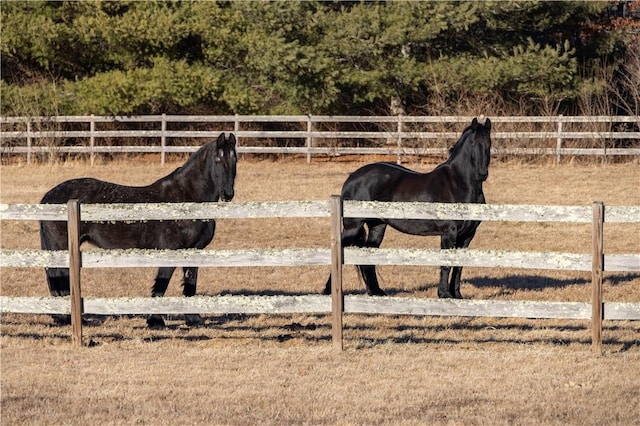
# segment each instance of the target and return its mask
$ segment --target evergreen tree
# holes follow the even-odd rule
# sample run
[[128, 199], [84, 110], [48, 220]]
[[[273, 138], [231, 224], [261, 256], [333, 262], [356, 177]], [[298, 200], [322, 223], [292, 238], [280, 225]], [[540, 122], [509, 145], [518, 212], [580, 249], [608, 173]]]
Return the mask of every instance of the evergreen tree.
[[490, 97], [506, 104], [527, 105], [526, 113], [538, 113], [549, 105], [573, 112], [581, 99], [601, 93], [613, 71], [623, 70], [629, 47], [629, 25], [612, 24], [610, 2], [470, 1], [469, 2], [313, 2], [87, 1], [81, 2], [27, 1], [3, 2], [0, 9], [2, 74], [0, 107], [3, 115], [42, 114], [142, 114], [149, 113], [260, 114], [443, 113], [429, 105], [455, 105], [460, 99]]

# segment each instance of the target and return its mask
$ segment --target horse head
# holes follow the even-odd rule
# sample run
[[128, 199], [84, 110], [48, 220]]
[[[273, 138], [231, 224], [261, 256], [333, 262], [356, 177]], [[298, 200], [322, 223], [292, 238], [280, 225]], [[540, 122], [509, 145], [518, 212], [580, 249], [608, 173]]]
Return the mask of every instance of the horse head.
[[478, 119], [474, 118], [471, 123], [463, 132], [461, 137], [451, 149], [450, 163], [459, 158], [459, 163], [468, 171], [474, 181], [481, 182], [485, 181], [488, 177], [489, 171], [488, 171], [491, 155], [490, 151], [492, 142], [490, 137], [491, 123], [489, 118], [486, 119], [484, 125], [479, 123]]
[[472, 125], [474, 135], [473, 139], [474, 151], [474, 155], [472, 155], [472, 160], [475, 164], [477, 168], [479, 181], [484, 181], [487, 179], [489, 172], [488, 170], [491, 157], [491, 146], [492, 142], [490, 137], [491, 123], [490, 119], [486, 118], [484, 125], [479, 124], [477, 118], [473, 118]]
[[237, 153], [236, 152], [236, 137], [231, 133], [227, 139], [225, 133], [221, 133], [215, 144], [214, 163], [212, 173], [212, 177], [214, 185], [218, 192], [221, 200], [227, 202], [232, 200], [234, 196], [234, 185], [236, 174]]

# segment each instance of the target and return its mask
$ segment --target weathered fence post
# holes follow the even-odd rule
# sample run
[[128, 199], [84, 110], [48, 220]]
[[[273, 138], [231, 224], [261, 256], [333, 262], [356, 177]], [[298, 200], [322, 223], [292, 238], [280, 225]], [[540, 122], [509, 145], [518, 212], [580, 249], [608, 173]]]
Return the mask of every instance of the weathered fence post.
[[31, 121], [28, 117], [27, 120], [26, 124], [27, 144], [27, 164], [31, 164], [32, 139], [31, 130]]
[[343, 351], [343, 307], [344, 301], [343, 297], [342, 284], [343, 258], [342, 236], [343, 214], [343, 205], [341, 196], [334, 194], [331, 198], [331, 269], [332, 321], [332, 339], [334, 350]]
[[592, 205], [592, 213], [593, 217], [592, 228], [592, 350], [598, 354], [602, 354], [602, 338], [603, 304], [602, 289], [604, 264], [603, 241], [604, 209], [604, 202], [594, 202]]
[[165, 150], [166, 146], [166, 131], [167, 129], [166, 114], [162, 113], [161, 126], [161, 164], [164, 165], [166, 160], [166, 154]]
[[402, 135], [401, 137], [402, 129], [402, 114], [398, 115], [397, 130], [397, 146], [398, 150], [397, 157], [397, 164], [401, 164], [402, 162], [402, 157], [401, 153], [402, 147]]
[[[235, 114], [234, 128], [234, 132], [237, 133], [240, 131], [240, 118], [239, 114]], [[240, 145], [240, 139], [236, 134], [237, 145]]]
[[95, 118], [94, 114], [91, 114], [90, 123], [90, 165], [94, 167], [95, 155], [95, 149], [94, 151], [95, 145]]
[[556, 156], [556, 164], [560, 164], [562, 143], [563, 119], [563, 115], [561, 114], [556, 118], [558, 119], [557, 130]]
[[79, 242], [80, 230], [80, 205], [78, 200], [69, 200], [67, 204], [68, 214], [68, 239], [69, 265], [71, 308], [72, 342], [74, 347], [82, 346], [82, 314], [83, 308], [82, 303], [80, 282], [81, 262], [80, 246]]
[[311, 149], [313, 145], [313, 141], [311, 136], [312, 128], [312, 119], [311, 114], [307, 115], [307, 136], [306, 140], [307, 150], [307, 163], [310, 164], [311, 162]]

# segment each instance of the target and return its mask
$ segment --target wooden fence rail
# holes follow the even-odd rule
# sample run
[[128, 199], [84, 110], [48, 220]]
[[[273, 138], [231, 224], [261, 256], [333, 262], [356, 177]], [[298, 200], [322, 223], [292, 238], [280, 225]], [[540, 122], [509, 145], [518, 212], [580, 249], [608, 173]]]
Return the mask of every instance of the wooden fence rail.
[[[0, 267], [70, 267], [74, 289], [72, 298], [32, 297], [0, 297], [0, 312], [72, 314], [74, 344], [82, 344], [81, 314], [226, 313], [332, 313], [332, 335], [335, 348], [342, 349], [342, 313], [360, 313], [591, 319], [593, 350], [601, 351], [602, 320], [640, 320], [640, 303], [602, 302], [602, 274], [607, 271], [640, 271], [640, 253], [604, 255], [601, 242], [604, 223], [640, 223], [640, 206], [608, 207], [604, 216], [604, 205], [595, 202], [592, 207], [408, 203], [342, 202], [338, 195], [329, 201], [246, 203], [216, 203], [80, 205], [74, 201], [66, 205], [0, 204], [0, 220], [45, 220], [68, 221], [71, 242], [69, 251], [0, 250]], [[342, 267], [346, 264], [448, 265], [591, 271], [594, 290], [591, 302], [521, 302], [509, 301], [420, 299], [391, 297], [375, 298], [342, 294]], [[115, 221], [242, 218], [251, 219], [265, 217], [330, 217], [332, 221], [331, 248], [306, 248], [234, 250], [110, 250], [93, 249], [81, 252], [77, 244], [77, 231], [80, 221]], [[594, 230], [594, 245], [590, 254], [535, 252], [518, 252], [498, 250], [370, 249], [344, 248], [341, 244], [342, 218], [363, 216], [372, 217], [507, 221], [591, 223]], [[231, 296], [176, 298], [81, 298], [79, 268], [183, 266], [238, 267], [265, 266], [305, 266], [309, 265], [331, 265], [334, 292], [331, 297], [318, 295], [282, 296]]]
[[[464, 116], [326, 116], [299, 115], [293, 116], [173, 116], [165, 114], [152, 116], [114, 117], [92, 116], [16, 117], [0, 117], [0, 143], [0, 154], [26, 154], [28, 163], [35, 153], [88, 153], [92, 163], [97, 153], [160, 153], [163, 165], [167, 153], [194, 152], [199, 146], [173, 146], [167, 141], [178, 138], [216, 138], [221, 131], [234, 132], [239, 139], [238, 152], [246, 153], [306, 154], [309, 163], [312, 155], [373, 154], [397, 156], [399, 163], [403, 155], [445, 155], [448, 149], [441, 146], [426, 146], [425, 142], [431, 140], [456, 140], [460, 131], [432, 130], [435, 125], [444, 126], [453, 123], [468, 124], [472, 118]], [[526, 116], [494, 117], [491, 122], [498, 124], [519, 125], [548, 125], [549, 129], [533, 131], [502, 131], [495, 129], [491, 136], [495, 140], [549, 140], [556, 146], [520, 147], [499, 146], [494, 149], [494, 155], [554, 155], [558, 162], [563, 155], [578, 155], [617, 156], [640, 155], [640, 149], [637, 145], [625, 147], [612, 146], [611, 141], [640, 140], [640, 116], [561, 116], [546, 117]], [[138, 138], [159, 140], [157, 145], [125, 145], [113, 146], [96, 144], [96, 140], [107, 138]], [[97, 123], [152, 123], [155, 130], [97, 130]], [[304, 141], [304, 146], [263, 146], [252, 144], [248, 140], [270, 140], [279, 138]], [[374, 130], [331, 131], [330, 126], [337, 127], [344, 123], [377, 124], [378, 128]], [[257, 123], [267, 123], [301, 127], [301, 130], [253, 130], [245, 128]], [[216, 130], [172, 130], [167, 127], [171, 123], [189, 123], [216, 127]], [[566, 141], [587, 139], [598, 141], [593, 147], [566, 147]], [[50, 130], [51, 125], [63, 127], [72, 124], [89, 126], [86, 130]], [[368, 147], [355, 146], [349, 141], [357, 140], [379, 141]], [[77, 140], [70, 146], [55, 141], [64, 139]], [[334, 142], [329, 144], [321, 142], [347, 140], [346, 146]], [[419, 147], [407, 145], [407, 141], [419, 141]], [[582, 127], [579, 131], [566, 129], [569, 125]], [[39, 139], [48, 140], [43, 144], [33, 143]]]

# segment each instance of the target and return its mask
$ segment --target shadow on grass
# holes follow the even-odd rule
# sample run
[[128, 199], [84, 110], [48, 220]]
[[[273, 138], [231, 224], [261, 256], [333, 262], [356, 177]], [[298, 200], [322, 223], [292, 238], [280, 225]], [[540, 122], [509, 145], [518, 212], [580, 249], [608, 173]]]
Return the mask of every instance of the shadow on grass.
[[[296, 292], [289, 291], [269, 290], [259, 291], [243, 289], [236, 289], [232, 290], [224, 290], [218, 294], [207, 294], [204, 296], [299, 296], [312, 295], [316, 293]], [[321, 294], [319, 292], [316, 294]]]
[[[510, 275], [508, 276], [499, 278], [487, 277], [479, 277], [471, 278], [464, 281], [477, 287], [497, 287], [508, 288], [514, 290], [535, 290], [564, 288], [579, 285], [591, 284], [591, 280], [583, 278], [558, 279], [545, 276], [531, 275]], [[635, 273], [619, 274], [611, 274], [605, 273], [604, 281], [604, 285], [610, 285], [614, 286], [624, 284], [636, 280], [640, 278], [640, 274]]]
[[[587, 352], [592, 344], [590, 338], [573, 336], [569, 337], [560, 336], [564, 332], [575, 332], [586, 331], [586, 326], [573, 331], [564, 326], [557, 328], [557, 335], [546, 337], [534, 337], [526, 336], [526, 332], [535, 329], [531, 327], [517, 327], [513, 330], [514, 334], [522, 331], [522, 335], [510, 337], [479, 337], [471, 339], [464, 339], [429, 337], [421, 337], [417, 336], [416, 330], [397, 336], [385, 338], [358, 337], [355, 341], [359, 348], [373, 347], [386, 344], [444, 345], [468, 349], [472, 345], [478, 345], [477, 349], [482, 349], [482, 345], [501, 344], [514, 345], [519, 347], [524, 346], [548, 345], [555, 346], [565, 346], [574, 345], [583, 346]], [[634, 350], [640, 351], [640, 340], [631, 338], [627, 339], [611, 338], [603, 338], [604, 350], [613, 353], [622, 353]], [[606, 328], [603, 332], [605, 336], [612, 329]], [[633, 333], [635, 330], [624, 330], [628, 333]]]
[[[166, 315], [167, 326], [164, 330], [152, 331], [146, 329], [146, 315], [101, 316], [97, 315], [84, 315], [84, 321], [89, 337], [88, 346], [97, 346], [109, 342], [141, 340], [149, 343], [161, 341], [234, 341], [251, 340], [277, 342], [299, 341], [303, 344], [325, 344], [331, 341], [330, 315], [325, 314], [224, 314], [203, 316], [206, 322], [202, 327], [186, 327], [182, 315]], [[425, 317], [424, 324], [403, 322], [403, 316], [388, 315], [390, 325], [366, 325], [360, 320], [354, 320], [350, 313], [345, 319], [344, 332], [347, 346], [367, 347], [390, 343], [399, 344], [440, 344], [465, 346], [497, 343], [521, 345], [547, 344], [556, 345], [566, 345], [575, 344], [587, 347], [591, 344], [588, 332], [589, 327], [588, 320], [568, 320], [560, 325], [530, 320], [526, 323], [495, 322], [485, 323], [476, 318], [464, 318], [450, 317], [441, 321], [436, 317]], [[493, 287], [514, 290], [534, 290], [591, 284], [589, 279], [561, 279], [532, 275], [512, 275], [500, 278], [474, 277], [464, 282], [479, 287]], [[3, 314], [2, 336], [29, 340], [70, 340], [71, 326], [49, 324], [38, 319], [31, 330], [24, 330], [24, 323], [15, 315], [7, 322]], [[605, 321], [602, 343], [616, 347], [614, 352], [623, 352], [640, 349], [637, 323], [623, 323]], [[224, 290], [220, 295], [271, 296], [302, 296], [315, 293], [270, 290], [258, 291], [244, 289]], [[605, 285], [622, 285], [640, 278], [640, 273], [606, 274]], [[121, 319], [133, 319], [131, 335], [126, 333], [109, 331], [110, 325], [107, 320], [119, 321]], [[476, 332], [478, 336], [451, 337], [452, 331]], [[407, 294], [407, 289], [386, 288], [388, 295]], [[548, 336], [533, 336], [529, 334], [541, 329], [548, 329], [554, 331]], [[364, 290], [350, 290], [347, 294], [363, 294]], [[437, 334], [446, 332], [449, 336], [440, 338]], [[436, 286], [428, 285], [425, 289], [431, 289]], [[369, 337], [377, 334], [383, 337]]]
[[[344, 320], [344, 338], [346, 348], [364, 349], [388, 344], [411, 345], [432, 345], [468, 348], [473, 345], [479, 349], [484, 345], [502, 344], [518, 346], [579, 346], [588, 351], [591, 344], [588, 320], [566, 320], [559, 323], [554, 320], [529, 320], [503, 319], [484, 322], [480, 318], [446, 317], [424, 317], [424, 321], [405, 320], [406, 316], [389, 315], [379, 323], [368, 323], [375, 315], [347, 314]], [[291, 341], [302, 346], [306, 345], [331, 344], [331, 316], [323, 314], [226, 314], [205, 317], [206, 325], [199, 327], [186, 327], [181, 316], [166, 316], [167, 326], [164, 330], [147, 330], [143, 316], [128, 318], [141, 323], [132, 323], [130, 334], [122, 331], [122, 325], [105, 323], [101, 330], [97, 325], [88, 327], [84, 334], [84, 344], [90, 348], [116, 342], [140, 341], [152, 344], [156, 342], [244, 342], [248, 341], [282, 343]], [[639, 331], [637, 322], [606, 321], [603, 332], [605, 350], [614, 353], [640, 350], [640, 341], [637, 337]], [[14, 329], [10, 326], [3, 328], [3, 337], [35, 341], [57, 340], [60, 344], [71, 343], [71, 331], [70, 327], [36, 324], [32, 330]], [[120, 321], [118, 317], [110, 317], [111, 321]], [[46, 328], [38, 330], [38, 326]]]
[[[518, 274], [501, 277], [490, 277], [486, 276], [474, 277], [462, 280], [462, 288], [466, 284], [470, 284], [476, 287], [483, 288], [494, 288], [502, 290], [503, 295], [519, 290], [532, 291], [550, 289], [560, 289], [574, 286], [591, 285], [591, 278], [577, 278], [559, 279], [542, 275], [536, 275]], [[605, 273], [603, 284], [606, 286], [612, 286], [623, 285], [636, 280], [640, 279], [640, 274], [636, 273]], [[383, 286], [383, 290], [390, 296], [402, 295], [412, 292], [406, 289], [389, 286]], [[432, 291], [438, 287], [438, 282], [419, 285], [415, 290], [419, 292]], [[364, 288], [361, 292], [357, 290], [349, 292], [345, 292], [345, 294], [360, 294], [365, 293]], [[464, 295], [464, 287], [462, 291]]]
[[513, 290], [531, 290], [552, 289], [565, 288], [571, 286], [589, 284], [589, 280], [580, 278], [564, 279], [557, 279], [545, 276], [527, 275], [509, 275], [509, 276], [497, 278], [491, 277], [477, 277], [466, 280], [466, 282], [477, 287], [494, 287], [507, 288]]

